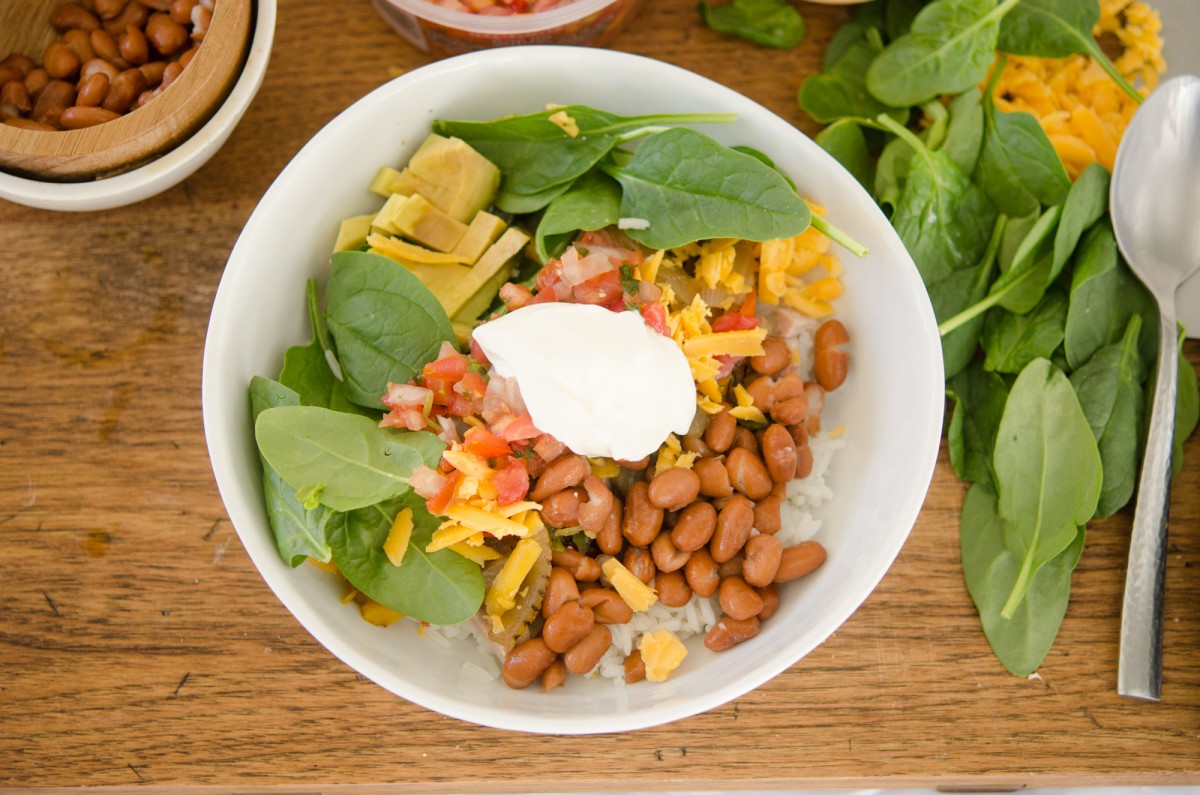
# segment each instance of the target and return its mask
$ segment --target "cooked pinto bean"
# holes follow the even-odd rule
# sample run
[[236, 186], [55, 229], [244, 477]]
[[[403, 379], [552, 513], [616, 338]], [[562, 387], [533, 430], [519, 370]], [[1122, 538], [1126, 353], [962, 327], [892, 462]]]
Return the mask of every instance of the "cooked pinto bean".
[[784, 498], [775, 494], [771, 494], [756, 502], [754, 509], [754, 528], [761, 533], [771, 535], [777, 533], [782, 527], [781, 509], [782, 503]]
[[779, 567], [774, 579], [777, 584], [797, 579], [806, 575], [817, 569], [826, 560], [826, 549], [817, 541], [809, 540], [783, 549]]
[[696, 453], [697, 456], [709, 456], [713, 455], [715, 451], [706, 444], [701, 435], [697, 434], [688, 434], [683, 437], [681, 444], [683, 449], [688, 452]]
[[541, 515], [546, 524], [554, 528], [568, 527], [578, 523], [578, 515], [581, 502], [578, 491], [574, 489], [565, 489], [540, 500], [542, 506]]
[[[740, 448], [747, 450], [757, 455], [758, 451], [758, 444], [754, 433], [747, 427], [739, 426], [735, 431], [733, 443], [730, 452], [731, 453], [733, 449]], [[728, 469], [728, 457], [725, 463]]]
[[646, 548], [636, 547], [629, 547], [626, 551], [622, 561], [625, 567], [636, 577], [644, 583], [649, 583], [654, 577], [656, 570], [651, 553]]
[[732, 487], [729, 482], [729, 476], [721, 457], [703, 457], [696, 460], [693, 466], [693, 470], [699, 478], [699, 494], [708, 497], [728, 497], [732, 492]]
[[686, 507], [680, 514], [670, 535], [673, 546], [679, 551], [690, 552], [699, 549], [709, 542], [716, 526], [717, 511], [709, 502], [697, 501]]
[[762, 459], [756, 454], [744, 448], [736, 448], [730, 451], [725, 465], [728, 472], [731, 484], [735, 489], [753, 500], [762, 499], [771, 493], [772, 478]]
[[735, 619], [747, 619], [757, 615], [762, 610], [762, 600], [756, 591], [741, 577], [734, 576], [723, 579], [720, 584], [718, 591], [718, 598], [722, 608], [727, 615]]
[[776, 400], [774, 392], [776, 384], [775, 380], [769, 376], [763, 375], [744, 385], [744, 387], [751, 397], [755, 406], [764, 413], [768, 413]]
[[529, 493], [528, 498], [534, 501], [540, 501], [564, 489], [580, 484], [590, 472], [590, 466], [586, 458], [582, 456], [568, 454], [555, 459], [541, 475]]
[[649, 497], [649, 485], [644, 481], [639, 480], [631, 485], [626, 496], [622, 526], [622, 534], [634, 546], [644, 547], [650, 544], [661, 529], [663, 521], [663, 510], [652, 503]]
[[634, 649], [625, 659], [624, 663], [625, 679], [626, 683], [630, 684], [644, 680], [646, 676], [646, 671], [644, 662], [641, 653], [640, 649]]
[[639, 459], [632, 461], [621, 460], [617, 459], [616, 462], [621, 468], [633, 471], [641, 471], [646, 469], [651, 458], [647, 455]]
[[753, 504], [743, 495], [734, 495], [717, 516], [715, 529], [709, 544], [709, 551], [716, 563], [723, 563], [732, 559], [742, 548], [749, 537], [753, 523]]
[[786, 483], [794, 478], [796, 469], [797, 459], [795, 442], [785, 426], [778, 423], [770, 425], [765, 431], [761, 441], [762, 459], [771, 478], [775, 483]]
[[754, 637], [760, 632], [760, 620], [756, 617], [740, 620], [725, 616], [718, 620], [707, 634], [704, 640], [705, 647], [716, 652], [725, 651], [739, 643]]
[[655, 586], [660, 602], [667, 607], [681, 607], [687, 604], [692, 595], [692, 591], [686, 580], [686, 576], [682, 571], [676, 570], [668, 572], [659, 572], [655, 579]]
[[547, 618], [566, 602], [579, 599], [580, 595], [576, 580], [572, 573], [562, 566], [552, 566], [543, 599], [542, 615]]
[[657, 569], [661, 572], [673, 572], [683, 567], [690, 556], [691, 550], [684, 551], [679, 549], [672, 541], [672, 531], [662, 530], [652, 543], [650, 549], [652, 558]]
[[777, 585], [773, 583], [766, 586], [755, 588], [763, 602], [763, 607], [758, 616], [760, 621], [765, 621], [775, 614], [778, 608], [780, 600], [779, 589]]
[[543, 672], [541, 676], [543, 692], [547, 692], [552, 689], [560, 686], [564, 684], [567, 676], [567, 670], [565, 664], [561, 659], [555, 659]]
[[595, 541], [601, 552], [607, 555], [615, 555], [619, 553], [624, 544], [624, 540], [621, 530], [623, 511], [623, 502], [614, 495], [611, 502], [609, 512], [603, 524], [596, 534]]
[[599, 579], [601, 572], [601, 567], [595, 560], [573, 549], [566, 549], [552, 552], [552, 563], [556, 566], [564, 568], [577, 580], [581, 582], [593, 582]]
[[595, 616], [591, 609], [580, 604], [576, 599], [564, 603], [553, 612], [543, 625], [541, 635], [550, 649], [557, 653], [564, 653], [585, 637], [591, 630], [595, 623]]
[[773, 535], [761, 534], [750, 537], [744, 548], [743, 577], [750, 586], [765, 587], [773, 582], [780, 565], [783, 547], [782, 543]]
[[783, 339], [776, 336], [767, 336], [763, 341], [764, 354], [749, 358], [750, 367], [757, 373], [771, 375], [775, 374], [791, 362], [791, 351]]
[[551, 664], [556, 658], [556, 654], [548, 647], [542, 638], [538, 637], [521, 642], [508, 652], [501, 668], [501, 675], [506, 684], [513, 689], [523, 689], [533, 683]]
[[711, 597], [717, 590], [720, 581], [718, 566], [707, 549], [702, 548], [693, 552], [684, 568], [684, 574], [688, 585], [694, 592], [703, 598]]
[[723, 409], [722, 411], [712, 416], [704, 432], [704, 440], [708, 447], [717, 452], [725, 452], [733, 442], [735, 430], [737, 426], [735, 418], [730, 414], [728, 409]]
[[604, 481], [589, 472], [582, 482], [582, 487], [588, 499], [581, 503], [578, 510], [578, 520], [582, 528], [590, 534], [597, 534], [608, 519], [612, 505], [613, 495]]
[[718, 574], [722, 580], [728, 577], [737, 576], [742, 576], [743, 571], [744, 555], [740, 552], [729, 560], [718, 564]]
[[626, 602], [615, 591], [599, 587], [583, 589], [580, 598], [582, 604], [592, 609], [596, 622], [603, 624], [624, 624], [632, 620], [633, 612]]
[[656, 507], [667, 510], [678, 510], [692, 503], [698, 495], [700, 483], [698, 475], [690, 469], [683, 467], [673, 467], [656, 474], [649, 483], [648, 494], [650, 502]]
[[611, 645], [612, 640], [611, 631], [604, 624], [595, 624], [587, 635], [570, 649], [563, 657], [564, 662], [568, 671], [578, 675], [588, 674], [596, 665]]
[[849, 336], [843, 324], [837, 320], [826, 320], [816, 331], [814, 335], [813, 371], [817, 383], [826, 391], [837, 389], [844, 381], [848, 372], [849, 355], [845, 348], [849, 340]]

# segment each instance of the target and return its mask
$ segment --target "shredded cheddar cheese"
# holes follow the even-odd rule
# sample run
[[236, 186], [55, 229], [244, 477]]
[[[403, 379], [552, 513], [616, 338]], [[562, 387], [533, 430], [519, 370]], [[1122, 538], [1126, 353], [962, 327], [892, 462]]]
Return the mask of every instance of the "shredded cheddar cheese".
[[686, 646], [670, 631], [665, 629], [643, 634], [639, 642], [639, 648], [646, 671], [646, 680], [653, 682], [665, 682], [670, 674], [679, 667], [688, 653]]
[[383, 546], [385, 554], [393, 565], [400, 566], [407, 551], [414, 526], [412, 509], [406, 507], [397, 513]]

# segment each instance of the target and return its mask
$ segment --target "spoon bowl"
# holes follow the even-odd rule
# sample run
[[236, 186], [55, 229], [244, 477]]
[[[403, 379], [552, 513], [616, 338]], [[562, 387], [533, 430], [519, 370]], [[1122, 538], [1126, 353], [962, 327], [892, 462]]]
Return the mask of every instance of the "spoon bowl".
[[1200, 265], [1200, 227], [1194, 215], [1200, 204], [1200, 77], [1185, 75], [1164, 83], [1140, 105], [1121, 141], [1111, 180], [1110, 209], [1118, 244], [1127, 262], [1157, 300], [1160, 318], [1157, 378], [1135, 512], [1123, 604], [1117, 693], [1132, 698], [1154, 701], [1161, 699], [1162, 611], [1178, 359], [1176, 351], [1176, 290]]

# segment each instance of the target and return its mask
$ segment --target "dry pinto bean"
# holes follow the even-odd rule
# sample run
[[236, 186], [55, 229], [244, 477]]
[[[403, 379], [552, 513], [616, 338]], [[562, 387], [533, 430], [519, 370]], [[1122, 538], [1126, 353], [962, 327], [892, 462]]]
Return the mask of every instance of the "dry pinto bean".
[[753, 523], [753, 504], [743, 495], [735, 495], [718, 514], [715, 529], [709, 545], [709, 550], [714, 560], [718, 563], [730, 561], [742, 548], [749, 537]]
[[55, 127], [59, 124], [63, 111], [75, 103], [76, 94], [75, 90], [71, 84], [61, 80], [50, 80], [38, 95], [32, 113], [33, 120]]
[[110, 84], [121, 73], [113, 64], [106, 60], [100, 57], [87, 61], [83, 66], [81, 70], [81, 81], [86, 80], [97, 74], [103, 74], [108, 80]]
[[62, 38], [63, 43], [70, 47], [79, 57], [81, 64], [98, 56], [91, 44], [89, 32], [83, 30], [73, 29], [64, 34]]
[[634, 576], [647, 585], [654, 577], [656, 570], [652, 556], [648, 549], [640, 547], [629, 547], [624, 554], [622, 563]]
[[552, 552], [552, 564], [565, 569], [580, 582], [593, 582], [600, 578], [601, 567], [595, 560], [573, 549], [566, 549]]
[[60, 124], [64, 130], [82, 129], [104, 123], [119, 118], [120, 114], [93, 106], [81, 106], [77, 105], [65, 109], [60, 118]]
[[706, 635], [704, 641], [705, 647], [712, 651], [717, 652], [725, 651], [742, 642], [756, 636], [760, 629], [760, 620], [756, 617], [740, 620], [725, 616], [718, 620]]
[[644, 680], [646, 676], [645, 664], [639, 649], [635, 649], [624, 659], [624, 664], [625, 680], [627, 684], [631, 684]]
[[97, 57], [110, 61], [120, 57], [120, 53], [119, 46], [115, 37], [106, 30], [101, 28], [91, 31], [89, 35], [89, 41]]
[[579, 494], [575, 489], [564, 489], [541, 500], [541, 515], [546, 524], [554, 528], [563, 528], [578, 524], [578, 514], [581, 502]]
[[156, 87], [161, 84], [167, 63], [162, 61], [152, 61], [137, 67], [145, 76], [147, 87]]
[[783, 547], [781, 542], [773, 535], [761, 534], [750, 537], [744, 548], [743, 577], [750, 586], [763, 587], [773, 583], [780, 564]]
[[597, 623], [606, 624], [624, 624], [632, 620], [633, 612], [629, 606], [615, 591], [599, 587], [584, 589], [580, 595], [580, 602], [592, 610]]
[[671, 531], [670, 538], [674, 547], [683, 552], [691, 552], [701, 548], [709, 542], [715, 529], [717, 514], [716, 510], [709, 502], [699, 501], [686, 507], [681, 513]]
[[[108, 20], [117, 18], [118, 16], [127, 11], [127, 0], [94, 0], [94, 9], [101, 19]], [[128, 3], [128, 5], [138, 5], [135, 3]]]
[[110, 86], [110, 79], [102, 72], [96, 72], [81, 82], [77, 97], [77, 105], [95, 107], [101, 104]]
[[192, 20], [191, 17], [193, 9], [197, 4], [197, 0], [173, 0], [170, 6], [170, 13], [173, 20], [182, 25], [190, 25]]
[[567, 676], [567, 670], [564, 662], [560, 659], [555, 659], [545, 670], [541, 676], [543, 692], [547, 692], [552, 689], [560, 686], [564, 684]]
[[614, 494], [608, 515], [600, 530], [596, 534], [595, 541], [601, 552], [607, 555], [615, 555], [619, 553], [624, 544], [624, 538], [621, 531], [621, 525], [623, 513], [623, 502]]
[[718, 572], [718, 566], [707, 549], [702, 548], [693, 552], [684, 568], [685, 577], [689, 586], [695, 593], [703, 598], [711, 597], [717, 590], [720, 580]]
[[788, 582], [804, 576], [817, 569], [826, 560], [826, 549], [817, 541], [809, 540], [787, 547], [782, 550], [780, 563], [773, 582], [780, 583]]
[[559, 457], [552, 462], [537, 480], [534, 486], [529, 492], [528, 499], [535, 501], [540, 501], [566, 488], [579, 485], [590, 472], [590, 465], [585, 457], [571, 454], [567, 454]]
[[622, 535], [633, 545], [643, 547], [651, 543], [661, 529], [663, 521], [663, 510], [652, 503], [649, 497], [649, 485], [644, 480], [638, 480], [631, 485], [626, 496], [622, 525]]
[[771, 494], [756, 502], [754, 508], [754, 529], [758, 530], [760, 534], [766, 534], [771, 535], [776, 533], [781, 529], [782, 523], [781, 508], [784, 497], [776, 494]]
[[571, 572], [560, 566], [553, 566], [548, 579], [542, 605], [542, 616], [547, 618], [566, 602], [579, 599], [580, 595], [576, 580]]
[[28, 72], [25, 76], [23, 81], [32, 98], [36, 101], [45, 87], [49, 83], [50, 79], [44, 68], [36, 67]]
[[564, 653], [585, 637], [595, 624], [595, 618], [592, 610], [576, 601], [568, 601], [560, 606], [546, 619], [542, 629], [541, 635], [550, 649], [558, 653]]
[[118, 46], [121, 56], [132, 65], [137, 66], [147, 63], [150, 57], [149, 43], [143, 31], [132, 25], [127, 25], [125, 30], [118, 39]]
[[541, 637], [530, 639], [516, 645], [506, 656], [501, 668], [501, 675], [506, 684], [513, 689], [523, 689], [533, 683], [550, 665], [556, 658], [556, 654], [547, 646]]
[[595, 624], [586, 636], [565, 653], [563, 657], [567, 670], [580, 676], [589, 673], [596, 665], [611, 645], [612, 639], [611, 632], [606, 625]]
[[649, 484], [648, 495], [650, 502], [656, 507], [667, 510], [678, 510], [693, 502], [699, 493], [699, 476], [690, 469], [683, 467], [672, 467], [655, 475]]
[[164, 90], [170, 86], [181, 74], [183, 70], [183, 66], [178, 62], [171, 62], [166, 65], [163, 72], [160, 88]]
[[693, 466], [693, 470], [699, 478], [699, 493], [707, 497], [726, 497], [732, 494], [732, 487], [729, 482], [728, 474], [722, 457], [705, 457], [696, 460]]
[[151, 11], [137, 2], [128, 2], [117, 15], [111, 18], [107, 18], [101, 13], [103, 27], [116, 37], [125, 31], [127, 25], [131, 24], [140, 29], [144, 28]]
[[135, 99], [146, 87], [145, 77], [137, 68], [122, 71], [112, 82], [108, 93], [102, 105], [105, 109], [120, 113], [127, 112]]
[[673, 572], [683, 567], [689, 558], [691, 550], [683, 551], [676, 547], [672, 540], [672, 531], [662, 530], [652, 543], [650, 549], [652, 558], [657, 569], [661, 572]]
[[714, 452], [725, 452], [733, 442], [736, 426], [736, 419], [729, 413], [729, 409], [726, 408], [711, 417], [704, 433], [704, 441]]
[[735, 489], [753, 500], [761, 499], [770, 494], [773, 482], [770, 474], [762, 459], [756, 454], [744, 448], [736, 448], [730, 451], [725, 465], [732, 485]]
[[757, 615], [762, 610], [762, 600], [754, 589], [741, 577], [734, 576], [723, 579], [718, 590], [718, 599], [722, 608], [727, 615], [735, 619], [747, 619]]
[[54, 41], [46, 47], [43, 57], [43, 67], [52, 79], [69, 79], [75, 77], [79, 72], [82, 62], [78, 54], [68, 45], [61, 41]]
[[14, 106], [19, 112], [28, 113], [33, 109], [33, 101], [23, 81], [18, 78], [4, 83], [0, 90], [0, 104], [6, 104]]
[[775, 614], [778, 609], [780, 601], [779, 587], [773, 583], [761, 587], [755, 588], [763, 602], [763, 607], [758, 616], [759, 621], [765, 621]]
[[52, 11], [50, 18], [51, 25], [60, 33], [75, 29], [86, 31], [92, 31], [98, 29], [100, 25], [99, 19], [91, 12], [77, 3], [66, 2], [59, 5]]
[[612, 493], [603, 480], [589, 473], [582, 481], [582, 488], [588, 498], [578, 506], [578, 520], [583, 530], [592, 535], [596, 534], [600, 531], [610, 515], [613, 499]]
[[660, 572], [655, 579], [655, 586], [659, 600], [665, 607], [682, 607], [690, 601], [692, 594], [692, 590], [688, 584], [684, 573], [677, 570], [669, 572]]
[[848, 371], [849, 355], [845, 348], [849, 341], [849, 336], [843, 324], [837, 320], [826, 320], [816, 331], [814, 335], [813, 373], [818, 384], [826, 391], [835, 390], [844, 382]]
[[758, 356], [750, 357], [749, 362], [751, 369], [760, 374], [772, 375], [781, 370], [791, 362], [791, 351], [783, 339], [776, 336], [767, 336], [763, 341], [764, 354]]
[[189, 33], [185, 28], [165, 13], [153, 13], [145, 25], [145, 36], [157, 52], [166, 57], [172, 56], [184, 48], [190, 42]]
[[796, 469], [797, 459], [795, 442], [785, 426], [775, 422], [765, 430], [761, 443], [762, 457], [772, 481], [776, 483], [786, 483], [794, 478]]

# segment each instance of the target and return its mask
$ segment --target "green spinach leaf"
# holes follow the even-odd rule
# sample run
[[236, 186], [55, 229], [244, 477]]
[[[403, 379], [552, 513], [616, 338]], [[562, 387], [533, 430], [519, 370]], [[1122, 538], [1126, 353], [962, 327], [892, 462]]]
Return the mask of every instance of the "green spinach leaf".
[[261, 455], [296, 492], [296, 496], [308, 509], [321, 503], [336, 511], [348, 511], [374, 504], [408, 491], [408, 476], [420, 465], [435, 467], [446, 444], [429, 432], [400, 431], [379, 427], [377, 423], [365, 417], [310, 406], [280, 406], [262, 411], [255, 423], [255, 436]]
[[884, 48], [877, 32], [873, 27], [860, 39], [851, 44], [840, 59], [821, 73], [808, 77], [801, 86], [797, 98], [800, 108], [821, 124], [828, 124], [839, 119], [848, 117], [871, 118], [886, 113], [902, 123], [908, 118], [908, 109], [893, 108], [878, 100], [867, 91], [865, 77], [868, 67]]
[[1103, 68], [1119, 87], [1139, 103], [1142, 97], [1119, 73], [1093, 37], [1092, 32], [1101, 15], [1098, 0], [1021, 0], [1020, 4], [1010, 11], [1002, 22], [996, 47], [1003, 52], [1047, 58], [1063, 58], [1073, 54], [1083, 54], [1091, 57]]
[[1071, 183], [1061, 160], [1035, 117], [1025, 112], [1008, 113], [996, 110], [990, 99], [990, 91], [984, 102], [985, 134], [975, 173], [976, 180], [1002, 212], [1010, 216], [1022, 216], [1037, 210], [1039, 204], [1050, 206], [1062, 204], [1071, 188]]
[[331, 367], [331, 361], [336, 362], [328, 332], [323, 324], [318, 305], [316, 281], [309, 279], [307, 287], [308, 306], [313, 339], [308, 345], [291, 347], [286, 351], [282, 371], [279, 379], [280, 383], [298, 393], [302, 405], [320, 406], [346, 412], [378, 417], [378, 412], [358, 405], [349, 399], [343, 382], [336, 377]]
[[[330, 561], [331, 551], [327, 541], [326, 529], [332, 512], [322, 504], [308, 509], [297, 499], [295, 489], [288, 486], [262, 455], [264, 499], [269, 522], [278, 552], [285, 562], [294, 568], [310, 557], [323, 562]], [[281, 384], [260, 376], [254, 376], [249, 387], [253, 420], [268, 409], [280, 406], [299, 406], [301, 398], [296, 392]]]
[[328, 324], [337, 345], [345, 387], [351, 400], [363, 406], [383, 409], [382, 398], [389, 382], [405, 383], [418, 373], [424, 364], [436, 357], [443, 341], [455, 341], [455, 336], [445, 311], [435, 296], [409, 270], [385, 257], [364, 252], [341, 252], [334, 255], [328, 285]]
[[841, 119], [824, 128], [814, 139], [819, 146], [831, 155], [848, 170], [863, 187], [870, 191], [874, 180], [875, 166], [861, 128], [856, 121], [849, 119]]
[[621, 191], [619, 185], [609, 177], [599, 172], [589, 172], [573, 184], [570, 190], [551, 202], [539, 221], [535, 235], [535, 249], [543, 263], [562, 253], [577, 232], [598, 230], [618, 223], [620, 216]]
[[884, 13], [885, 0], [874, 0], [858, 7], [854, 16], [835, 31], [826, 48], [822, 62], [822, 70], [830, 69], [842, 57], [852, 44], [860, 39], [870, 30], [874, 30], [881, 36], [885, 28]]
[[947, 392], [954, 402], [954, 410], [949, 428], [947, 442], [950, 461], [958, 477], [968, 482], [981, 483], [995, 489], [995, 477], [992, 467], [992, 456], [996, 435], [1008, 395], [1008, 385], [1000, 375], [985, 371], [977, 361], [947, 382]]
[[1069, 545], [1032, 575], [1024, 597], [1007, 617], [1002, 616], [1002, 610], [1021, 573], [1020, 563], [1003, 544], [1004, 524], [998, 512], [996, 496], [985, 484], [976, 484], [969, 489], [965, 497], [960, 525], [960, 541], [964, 579], [980, 616], [985, 635], [994, 653], [1008, 671], [1017, 676], [1028, 676], [1038, 668], [1052, 645], [1068, 607], [1071, 575], [1082, 553], [1085, 536], [1084, 526], [1077, 527]]
[[884, 19], [885, 31], [889, 40], [896, 40], [910, 31], [914, 19], [929, 0], [887, 0], [884, 9]]
[[[448, 549], [430, 553], [425, 551], [440, 520], [427, 511], [423, 499], [410, 492], [399, 497], [341, 514], [330, 524], [329, 535], [333, 559], [349, 582], [368, 597], [392, 609], [418, 620], [437, 625], [456, 624], [469, 619], [478, 611], [484, 597], [484, 583], [479, 566]], [[414, 525], [408, 548], [400, 566], [393, 565], [382, 549], [397, 513], [405, 508], [412, 509]]]
[[705, 0], [700, 0], [699, 9], [707, 26], [715, 31], [737, 36], [758, 45], [782, 49], [791, 49], [801, 41], [805, 32], [804, 20], [794, 6], [787, 0], [733, 0], [728, 4], [712, 5]]
[[1082, 234], [1107, 214], [1110, 178], [1108, 171], [1101, 165], [1094, 163], [1086, 167], [1071, 187], [1064, 204], [1062, 215], [1055, 237], [1054, 246], [1054, 273], [1060, 272], [1076, 249]]
[[997, 5], [993, 0], [934, 0], [916, 15], [909, 33], [891, 42], [871, 64], [866, 77], [867, 90], [881, 102], [897, 108], [921, 104], [941, 94], [960, 92], [982, 81], [993, 62], [1000, 21], [1020, 0], [1004, 0]]
[[1099, 350], [1090, 360], [1071, 374], [1070, 378], [1097, 443], [1101, 458], [1103, 475], [1102, 486], [1096, 513], [1101, 517], [1111, 516], [1128, 502], [1133, 493], [1141, 458], [1141, 432], [1144, 407], [1143, 383], [1147, 373], [1139, 353], [1138, 340], [1142, 327], [1141, 316], [1134, 315], [1130, 320], [1122, 340]]
[[1101, 488], [1102, 474], [1099, 450], [1075, 393], [1066, 376], [1046, 359], [1036, 359], [1021, 371], [1010, 391], [997, 435], [992, 462], [997, 481], [999, 514], [1004, 521], [1004, 545], [1019, 566], [1013, 588], [1000, 611], [1002, 618], [1011, 619], [1032, 585], [1034, 576], [1045, 564], [1060, 555], [1078, 537], [1078, 529], [1094, 515]]
[[954, 98], [948, 107], [949, 119], [946, 135], [939, 149], [966, 175], [974, 172], [982, 145], [984, 133], [984, 116], [981, 101], [981, 93], [977, 87], [971, 87]]
[[648, 220], [648, 228], [626, 230], [632, 239], [652, 249], [671, 248], [711, 237], [734, 237], [759, 241], [797, 235], [811, 224], [807, 205], [780, 174], [751, 155], [737, 152], [696, 131], [686, 128], [673, 128], [647, 137], [637, 148], [632, 159], [625, 167], [605, 162], [600, 168], [622, 184], [621, 217]]
[[1181, 326], [1177, 344], [1179, 358], [1177, 376], [1177, 393], [1175, 413], [1172, 468], [1173, 476], [1178, 475], [1182, 468], [1184, 456], [1184, 443], [1194, 432], [1200, 419], [1200, 384], [1196, 371], [1183, 354], [1184, 333]]
[[1025, 314], [1018, 314], [999, 308], [994, 309], [986, 316], [980, 338], [985, 353], [984, 368], [989, 371], [1004, 373], [1019, 373], [1029, 364], [1039, 358], [1049, 359], [1062, 343], [1068, 305], [1066, 296], [1059, 289], [1051, 289], [1032, 310]]

